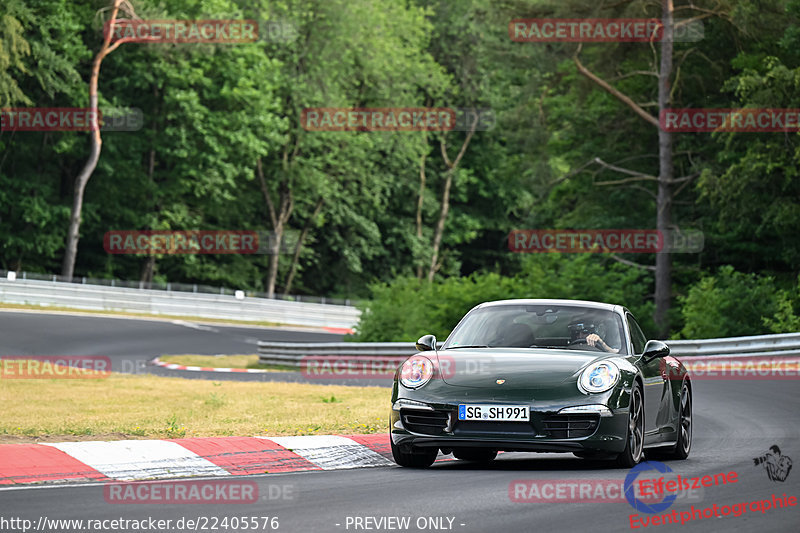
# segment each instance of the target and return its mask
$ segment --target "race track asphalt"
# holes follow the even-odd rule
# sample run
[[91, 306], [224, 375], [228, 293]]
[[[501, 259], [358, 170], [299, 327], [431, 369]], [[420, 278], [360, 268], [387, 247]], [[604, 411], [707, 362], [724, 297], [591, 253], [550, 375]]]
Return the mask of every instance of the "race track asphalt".
[[344, 335], [307, 328], [274, 328], [197, 323], [183, 320], [138, 319], [76, 314], [0, 311], [0, 356], [37, 355], [70, 355], [109, 356], [113, 371], [198, 379], [269, 382], [274, 381], [356, 386], [391, 386], [391, 380], [383, 378], [374, 379], [366, 378], [347, 379], [307, 377], [298, 372], [261, 373], [196, 372], [145, 365], [154, 358], [166, 354], [197, 354], [204, 355], [256, 353], [258, 340], [281, 342], [341, 342]]
[[165, 354], [199, 354], [203, 355], [256, 353], [258, 340], [268, 340], [280, 342], [340, 342], [343, 335], [299, 328], [275, 328], [198, 323], [181, 320], [138, 319], [80, 314], [0, 311], [0, 355], [78, 355], [109, 356], [112, 361], [112, 370], [130, 372], [143, 362]]
[[[538, 532], [700, 531], [777, 532], [800, 532], [800, 506], [765, 511], [748, 511], [739, 517], [706, 518], [678, 524], [631, 528], [630, 516], [637, 512], [626, 502], [561, 501], [556, 503], [513, 502], [508, 490], [516, 480], [624, 480], [628, 470], [611, 468], [605, 463], [584, 461], [567, 454], [502, 454], [490, 466], [476, 466], [459, 461], [441, 462], [426, 470], [386, 467], [236, 477], [237, 482], [256, 482], [261, 499], [255, 504], [118, 504], [106, 502], [103, 484], [74, 486], [0, 489], [0, 531], [23, 531], [2, 519], [24, 518], [36, 525], [40, 518], [96, 520], [129, 519], [173, 520], [165, 531], [270, 531], [305, 532], [381, 531]], [[723, 506], [786, 495], [800, 498], [800, 467], [795, 466], [784, 482], [771, 481], [763, 467], [754, 465], [753, 458], [765, 454], [771, 445], [778, 445], [783, 455], [800, 462], [800, 415], [797, 380], [699, 380], [694, 383], [694, 442], [689, 460], [664, 462], [681, 477], [737, 472], [739, 481], [723, 486], [709, 487], [689, 500], [678, 499], [666, 513], [716, 505]], [[82, 342], [71, 319], [42, 320], [40, 333], [23, 330], [32, 323], [27, 317], [17, 318], [16, 327], [6, 326], [7, 313], [1, 315], [3, 350], [23, 348], [25, 339], [42, 341], [28, 348], [27, 353], [51, 349], [42, 331], [50, 332], [49, 339], [72, 340], [71, 350], [126, 357], [136, 353], [148, 355], [176, 350], [178, 337], [189, 338], [196, 332], [181, 326], [134, 325], [106, 330], [115, 324], [98, 322], [95, 330], [82, 329], [86, 337]], [[252, 331], [222, 332], [207, 337], [221, 345], [241, 346]], [[375, 528], [377, 522], [365, 518], [409, 517], [409, 529]], [[279, 517], [277, 530], [259, 518], [258, 527], [243, 529], [241, 517]], [[47, 528], [38, 531], [122, 531], [126, 529]], [[177, 520], [208, 517], [194, 528], [176, 526]], [[204, 353], [218, 353], [219, 347], [206, 346]], [[191, 349], [178, 349], [202, 353], [198, 343]], [[235, 528], [231, 517], [240, 517]], [[160, 335], [145, 334], [159, 329]], [[223, 517], [230, 518], [223, 528]]]

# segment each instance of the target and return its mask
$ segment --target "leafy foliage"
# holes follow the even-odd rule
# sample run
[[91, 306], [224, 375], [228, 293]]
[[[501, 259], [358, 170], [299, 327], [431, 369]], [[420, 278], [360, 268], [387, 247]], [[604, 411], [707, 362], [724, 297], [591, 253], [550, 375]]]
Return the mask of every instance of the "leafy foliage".
[[[629, 112], [625, 105], [578, 74], [574, 64], [575, 43], [517, 43], [508, 39], [508, 20], [529, 17], [660, 17], [658, 2], [501, 1], [489, 0], [130, 0], [142, 19], [257, 19], [262, 25], [258, 42], [237, 44], [125, 43], [103, 61], [99, 87], [101, 107], [138, 107], [145, 118], [139, 132], [103, 132], [103, 153], [86, 191], [76, 275], [210, 284], [262, 291], [268, 286], [269, 255], [107, 255], [102, 246], [103, 234], [112, 229], [274, 229], [255, 168], [262, 161], [267, 194], [293, 200], [286, 229], [307, 234], [296, 260], [288, 253], [278, 259], [277, 290], [285, 290], [293, 270], [292, 292], [364, 299], [371, 296], [358, 337], [367, 340], [412, 340], [429, 331], [443, 338], [470, 307], [484, 300], [523, 297], [583, 298], [627, 305], [652, 335], [653, 255], [606, 256], [508, 253], [505, 236], [514, 228], [646, 228], [654, 226], [656, 183], [647, 180], [619, 183], [625, 175], [590, 163], [597, 158], [650, 175], [657, 174], [657, 129]], [[800, 300], [795, 291], [800, 264], [800, 134], [790, 133], [691, 133], [674, 135], [675, 176], [685, 176], [671, 207], [675, 225], [704, 231], [705, 251], [673, 256], [673, 290], [676, 303], [672, 334], [687, 337], [797, 330]], [[800, 97], [800, 0], [675, 0], [676, 9], [688, 18], [699, 7], [704, 29], [703, 41], [676, 44], [672, 95], [674, 107], [796, 107]], [[108, 2], [93, 0], [5, 0], [0, 7], [0, 106], [79, 107], [87, 105], [89, 71], [102, 36], [98, 13]], [[0, 268], [55, 273], [61, 264], [74, 179], [85, 160], [89, 144], [86, 132], [0, 132]], [[495, 126], [475, 133], [453, 177], [436, 278], [430, 286], [415, 278], [429, 264], [448, 166], [442, 155], [442, 143], [451, 159], [467, 132], [315, 132], [303, 130], [299, 114], [307, 107], [403, 107], [491, 108]], [[658, 49], [638, 43], [583, 43], [579, 55], [586, 66], [649, 111], [658, 91], [651, 73], [658, 63]], [[269, 33], [271, 23], [288, 30]]]
[[391, 283], [372, 286], [373, 298], [364, 308], [355, 339], [361, 341], [413, 341], [424, 334], [431, 333], [443, 340], [467, 311], [481, 302], [517, 298], [557, 298], [599, 301], [627, 306], [636, 315], [645, 319], [644, 328], [652, 328], [652, 322], [647, 322], [651, 303], [646, 302], [647, 285], [641, 270], [584, 254], [569, 258], [560, 257], [556, 254], [541, 254], [526, 258], [522, 272], [513, 277], [503, 276], [496, 273], [476, 274], [465, 277], [455, 277], [428, 284], [415, 278], [401, 277]]
[[[786, 325], [792, 319], [786, 314], [785, 303], [781, 302], [772, 277], [736, 272], [731, 265], [727, 265], [720, 268], [716, 274], [704, 277], [690, 289], [686, 297], [681, 298], [682, 310], [686, 322], [680, 334], [685, 338], [692, 339], [753, 335], [770, 333]], [[772, 330], [763, 324], [777, 315], [781, 304], [785, 309]]]

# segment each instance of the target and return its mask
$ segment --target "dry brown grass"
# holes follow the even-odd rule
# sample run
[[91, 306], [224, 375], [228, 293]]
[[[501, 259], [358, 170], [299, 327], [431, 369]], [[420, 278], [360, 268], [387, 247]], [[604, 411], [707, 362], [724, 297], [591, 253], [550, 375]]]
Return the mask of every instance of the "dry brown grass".
[[138, 375], [113, 374], [102, 379], [0, 379], [0, 403], [2, 410], [0, 421], [0, 442], [15, 442], [40, 440], [76, 439], [164, 438], [213, 436], [292, 435], [367, 433], [388, 431], [389, 390], [385, 388], [334, 386], [294, 383], [213, 381]]

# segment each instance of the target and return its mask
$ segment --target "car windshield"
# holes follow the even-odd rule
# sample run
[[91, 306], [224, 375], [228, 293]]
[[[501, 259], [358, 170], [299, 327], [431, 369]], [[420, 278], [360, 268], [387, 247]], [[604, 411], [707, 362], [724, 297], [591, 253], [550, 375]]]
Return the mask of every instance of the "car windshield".
[[595, 350], [585, 342], [588, 335], [596, 334], [611, 348], [626, 356], [627, 350], [622, 322], [617, 314], [610, 311], [580, 306], [524, 305], [520, 304], [483, 307], [470, 312], [458, 325], [448, 338], [442, 349], [454, 349], [470, 347], [498, 347]]

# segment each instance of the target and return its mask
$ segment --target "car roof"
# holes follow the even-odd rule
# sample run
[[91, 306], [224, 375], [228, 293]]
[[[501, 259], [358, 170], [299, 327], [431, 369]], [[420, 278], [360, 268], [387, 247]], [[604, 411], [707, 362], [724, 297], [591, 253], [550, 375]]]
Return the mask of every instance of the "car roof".
[[552, 305], [565, 306], [586, 307], [594, 309], [610, 311], [618, 313], [623, 313], [628, 310], [621, 306], [612, 304], [582, 300], [560, 299], [511, 299], [504, 300], [485, 302], [478, 305], [475, 309], [480, 308], [510, 305]]

